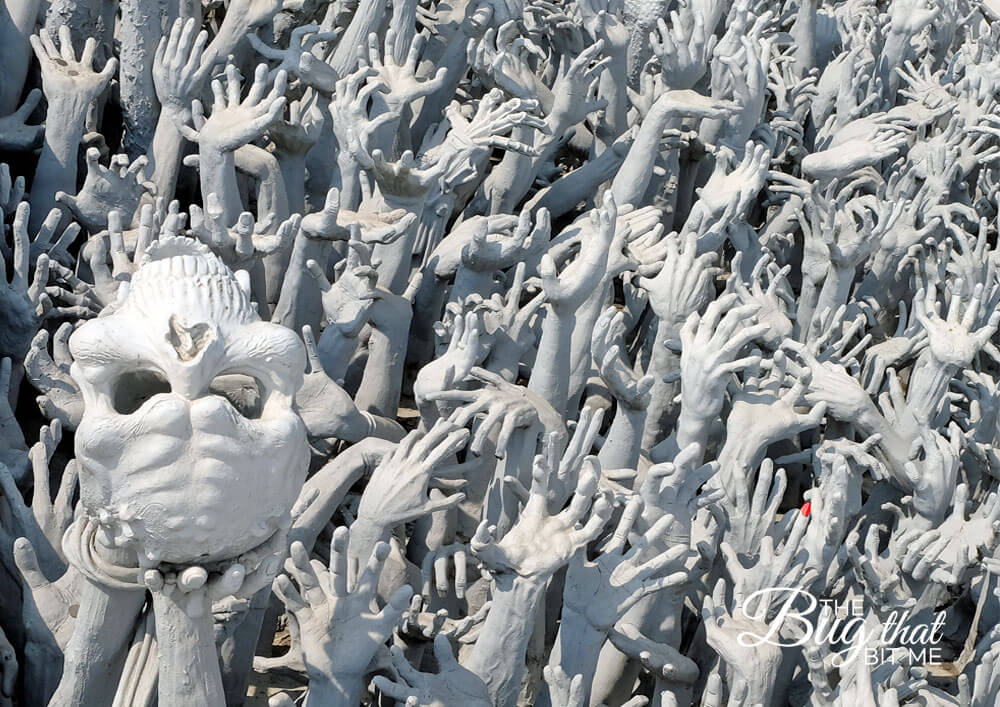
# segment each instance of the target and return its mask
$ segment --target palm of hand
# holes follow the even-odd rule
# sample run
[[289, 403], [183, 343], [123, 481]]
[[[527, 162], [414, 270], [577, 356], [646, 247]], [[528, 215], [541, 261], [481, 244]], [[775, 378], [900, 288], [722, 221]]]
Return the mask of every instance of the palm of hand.
[[217, 144], [222, 150], [234, 150], [253, 139], [257, 136], [258, 132], [254, 130], [250, 124], [262, 115], [259, 106], [234, 105], [221, 110], [214, 111], [199, 130], [199, 142], [212, 143]]
[[692, 52], [692, 45], [681, 43], [676, 45], [676, 54], [665, 54], [661, 56], [661, 62], [667, 85], [678, 88], [688, 89], [696, 85], [705, 73], [707, 68], [705, 59], [708, 45], [704, 44], [695, 45], [696, 54]]
[[928, 4], [925, 0], [896, 0], [891, 4], [890, 15], [891, 28], [895, 31], [909, 35], [915, 35], [936, 18], [940, 12], [940, 7], [934, 7], [933, 3]]
[[304, 376], [302, 385], [295, 397], [295, 406], [307, 429], [310, 433], [330, 426], [331, 422], [356, 408], [349, 394], [323, 371], [314, 370]]
[[51, 419], [59, 419], [65, 429], [74, 430], [82, 418], [84, 405], [81, 391], [70, 375], [70, 365], [65, 360], [57, 363], [47, 351], [48, 333], [43, 331], [35, 338], [24, 362], [25, 372], [32, 385], [42, 394], [36, 399], [44, 414]]
[[493, 63], [492, 78], [498, 86], [514, 97], [526, 100], [534, 98], [537, 94], [538, 90], [535, 76], [522, 56], [505, 51]]
[[540, 412], [538, 401], [532, 399], [528, 390], [522, 386], [512, 385], [499, 386], [495, 384], [487, 389], [490, 400], [490, 410], [503, 411], [506, 417], [518, 420], [518, 427], [527, 427], [540, 421]]
[[781, 651], [779, 647], [765, 643], [752, 647], [743, 645], [739, 637], [744, 634], [763, 636], [769, 634], [770, 628], [762, 622], [751, 620], [741, 615], [735, 617], [729, 616], [718, 622], [711, 620], [706, 621], [706, 638], [710, 646], [719, 653], [728, 666], [748, 676], [758, 674], [762, 665], [769, 662], [780, 660]]
[[707, 304], [712, 301], [714, 293], [711, 289], [711, 280], [707, 277], [702, 280], [701, 276], [702, 268], [693, 268], [687, 274], [670, 270], [669, 262], [651, 282], [658, 286], [661, 280], [667, 280], [663, 287], [655, 286], [648, 290], [650, 295], [650, 303], [657, 315], [663, 319], [682, 322], [693, 312], [702, 311]]
[[923, 341], [920, 336], [894, 336], [867, 349], [865, 353], [866, 365], [869, 360], [880, 360], [884, 362], [886, 366], [892, 366], [900, 362], [915, 351]]
[[572, 524], [556, 516], [526, 514], [521, 517], [516, 525], [498, 543], [507, 561], [519, 576], [546, 578], [563, 566], [567, 564], [579, 547], [570, 534], [573, 530]]
[[[821, 283], [826, 276], [831, 260], [830, 247], [821, 237], [804, 237], [801, 266], [802, 274], [814, 283]], [[809, 229], [808, 234], [820, 233], [818, 230]]]
[[958, 324], [937, 319], [931, 321], [930, 326], [924, 325], [928, 333], [928, 340], [929, 348], [934, 358], [942, 363], [963, 367], [968, 365], [982, 347], [975, 337], [965, 328]]
[[5, 314], [3, 319], [5, 330], [5, 340], [14, 342], [7, 353], [15, 356], [19, 359], [27, 352], [40, 324], [36, 308], [26, 288], [26, 283], [22, 284], [18, 279], [11, 283], [6, 283], [0, 276], [0, 306]]
[[418, 80], [408, 66], [395, 64], [388, 62], [379, 71], [379, 78], [387, 87], [386, 101], [392, 106], [402, 106], [430, 92], [435, 87], [431, 83], [426, 81], [422, 82]]
[[430, 189], [437, 174], [433, 168], [421, 168], [411, 153], [405, 153], [399, 162], [388, 162], [375, 155], [374, 171], [376, 181], [383, 194], [406, 200], [414, 200], [423, 198]]
[[625, 555], [614, 553], [604, 553], [591, 563], [581, 554], [575, 556], [568, 567], [564, 597], [565, 604], [585, 616], [587, 620], [593, 627], [603, 630], [608, 630], [621, 618], [637, 588], [629, 583], [633, 573], [625, 563]]
[[43, 79], [47, 95], [56, 95], [56, 93], [79, 94], [93, 98], [103, 87], [103, 80], [100, 74], [94, 72], [90, 66], [75, 60], [68, 61], [60, 56], [50, 56], [47, 62], [42, 64]]
[[779, 440], [784, 436], [790, 436], [809, 427], [803, 423], [801, 414], [796, 412], [791, 402], [769, 393], [748, 393], [744, 392], [733, 399], [732, 408], [726, 425], [731, 429], [745, 430], [748, 434], [754, 431], [761, 439], [761, 445]]
[[727, 174], [727, 167], [731, 162], [733, 156], [731, 152], [727, 156], [728, 160], [724, 157], [725, 153], [717, 157], [718, 161], [717, 167], [702, 190], [699, 201], [712, 213], [720, 213], [730, 204], [734, 202], [739, 198], [743, 185], [742, 181], [737, 173]]
[[26, 125], [25, 118], [15, 113], [8, 116], [0, 117], [0, 146], [7, 150], [16, 150], [20, 151], [32, 149], [38, 145], [44, 132], [44, 125]]
[[[23, 537], [15, 541], [14, 554], [16, 563], [25, 583], [26, 597], [22, 610], [29, 640], [37, 645], [61, 651], [68, 645], [74, 630], [82, 579], [81, 575], [71, 567], [55, 582], [48, 581], [42, 573], [30, 542]], [[31, 599], [27, 600], [28, 591]]]
[[852, 269], [866, 260], [871, 253], [878, 248], [878, 238], [867, 238], [855, 228], [844, 228], [841, 232], [834, 245], [830, 247], [830, 259], [836, 266], [847, 269]]
[[525, 237], [515, 234], [510, 237], [499, 233], [479, 239], [475, 237], [462, 249], [462, 261], [464, 265], [478, 271], [489, 272], [498, 269], [506, 269], [525, 256], [529, 249], [531, 243], [525, 244]]
[[357, 336], [368, 320], [368, 314], [374, 302], [374, 289], [369, 281], [363, 277], [356, 277], [346, 272], [322, 297], [324, 312], [328, 322], [336, 327], [344, 335], [350, 337]]
[[123, 177], [111, 169], [98, 173], [93, 171], [89, 172], [82, 188], [75, 198], [75, 204], [72, 210], [82, 224], [93, 233], [107, 227], [108, 211], [116, 210], [123, 214], [126, 225], [134, 213], [145, 190], [139, 179], [139, 174], [126, 173]]
[[418, 704], [422, 707], [486, 707], [492, 704], [487, 688], [480, 677], [456, 662], [443, 668], [436, 674], [420, 673], [420, 679], [415, 681], [413, 694], [418, 698]]
[[961, 539], [959, 542], [951, 543], [944, 549], [938, 559], [944, 566], [952, 568], [959, 574], [965, 568], [975, 564], [978, 560], [981, 551], [988, 557], [996, 546], [997, 531], [994, 527], [996, 520], [988, 516], [978, 516], [965, 520], [964, 512], [954, 513], [938, 528], [942, 535]]
[[332, 675], [342, 674], [353, 675], [363, 673], [368, 666], [382, 642], [374, 624], [375, 615], [371, 613], [367, 599], [353, 594], [342, 597], [333, 596], [324, 589], [325, 600], [318, 606], [312, 606], [306, 619], [299, 618], [299, 628], [304, 660], [309, 674]]
[[[454, 349], [450, 349], [425, 367], [440, 374], [438, 378], [443, 384], [450, 368], [453, 373], [455, 382], [466, 379], [474, 367], [480, 365], [485, 357], [483, 347], [456, 346]], [[517, 414], [524, 401], [513, 400], [508, 398], [502, 404], [513, 414]]]
[[281, 120], [274, 123], [269, 129], [268, 134], [281, 152], [291, 155], [302, 156], [306, 155], [319, 140], [321, 123], [315, 122], [306, 124]]

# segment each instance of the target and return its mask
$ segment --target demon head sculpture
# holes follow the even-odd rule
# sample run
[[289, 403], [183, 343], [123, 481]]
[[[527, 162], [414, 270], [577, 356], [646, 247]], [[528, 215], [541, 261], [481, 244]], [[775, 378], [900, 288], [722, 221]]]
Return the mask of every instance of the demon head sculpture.
[[81, 499], [86, 510], [99, 524], [103, 541], [118, 547], [134, 547], [146, 563], [206, 563], [235, 557], [269, 539], [286, 518], [304, 480], [308, 462], [307, 431], [291, 405], [304, 373], [304, 345], [289, 329], [260, 320], [246, 287], [207, 247], [190, 239], [171, 237], [154, 244], [116, 302], [101, 317], [81, 325], [69, 342], [75, 360], [71, 373], [82, 389], [86, 409], [74, 441], [81, 470]]

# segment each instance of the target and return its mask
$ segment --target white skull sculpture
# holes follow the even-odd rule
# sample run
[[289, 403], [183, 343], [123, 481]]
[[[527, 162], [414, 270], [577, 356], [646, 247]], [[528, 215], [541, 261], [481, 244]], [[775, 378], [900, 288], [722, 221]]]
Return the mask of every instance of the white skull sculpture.
[[291, 405], [302, 380], [305, 362], [304, 346], [292, 330], [260, 320], [247, 291], [229, 269], [205, 246], [187, 238], [171, 237], [152, 245], [123, 296], [99, 318], [83, 324], [69, 340], [74, 360], [71, 373], [82, 389], [86, 409], [75, 439], [76, 456], [81, 466], [81, 499], [87, 513], [98, 522], [103, 540], [119, 547], [133, 547], [148, 563], [204, 563], [234, 558], [270, 538], [286, 519], [305, 478], [309, 460], [305, 427]]

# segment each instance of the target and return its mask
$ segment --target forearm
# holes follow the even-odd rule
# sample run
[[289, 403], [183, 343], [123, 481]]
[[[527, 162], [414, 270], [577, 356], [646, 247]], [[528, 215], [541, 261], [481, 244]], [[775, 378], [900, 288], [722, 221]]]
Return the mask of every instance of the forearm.
[[328, 323], [322, 333], [317, 346], [318, 352], [325, 371], [330, 378], [336, 381], [344, 379], [351, 361], [358, 347], [358, 338], [347, 336], [341, 332], [339, 327]]
[[598, 97], [607, 100], [607, 106], [604, 110], [604, 118], [597, 133], [597, 152], [601, 152], [629, 129], [627, 116], [629, 103], [626, 88], [629, 84], [628, 77], [627, 51], [624, 47], [619, 51], [613, 50], [608, 53], [611, 59], [607, 69], [601, 74], [598, 86]]
[[725, 490], [730, 499], [736, 498], [737, 488], [747, 490], [750, 484], [748, 478], [763, 460], [763, 456], [766, 445], [762, 444], [750, 434], [742, 434], [742, 430], [731, 430], [727, 425], [725, 441], [718, 457], [719, 465], [719, 471], [716, 478], [721, 488]]
[[677, 409], [674, 399], [679, 391], [678, 383], [665, 380], [668, 374], [679, 367], [679, 356], [664, 345], [665, 341], [678, 338], [680, 328], [683, 322], [677, 323], [672, 316], [659, 317], [652, 331], [647, 330], [647, 334], [653, 335], [653, 344], [648, 372], [653, 376], [654, 382], [650, 393], [651, 397], [644, 423], [642, 438], [642, 447], [648, 448], [661, 442], [669, 432]]
[[[531, 486], [533, 463], [539, 437], [543, 430], [541, 425], [533, 424], [525, 428], [519, 428], [510, 437], [504, 458], [498, 459], [484, 450], [482, 455], [487, 458], [479, 468], [480, 491], [475, 498], [485, 503], [486, 507], [480, 517], [496, 528], [497, 535], [504, 535], [516, 523], [521, 503], [510, 485], [500, 481], [508, 476], [515, 478], [525, 487]], [[495, 452], [495, 443], [499, 433], [495, 431], [490, 434], [489, 445]], [[493, 457], [496, 463], [490, 466], [489, 456]], [[488, 491], [489, 499], [485, 500]]]
[[331, 127], [332, 119], [325, 101], [320, 101], [320, 110], [323, 122], [317, 142], [305, 157], [308, 179], [306, 183], [306, 195], [307, 211], [319, 210], [323, 208], [328, 191], [332, 187], [342, 188], [342, 179], [337, 162], [330, 158], [330, 155], [339, 155], [337, 141]]
[[529, 191], [541, 167], [558, 145], [558, 138], [570, 127], [561, 119], [556, 116], [550, 116], [547, 122], [551, 129], [551, 134], [541, 134], [532, 128], [517, 128], [512, 133], [512, 139], [534, 147], [540, 152], [537, 156], [524, 155], [513, 151], [507, 151], [500, 163], [491, 171], [482, 187], [482, 193], [489, 201], [488, 211], [493, 214], [504, 213], [513, 213], [515, 207]]
[[570, 378], [566, 363], [569, 359], [572, 343], [572, 336], [576, 321], [575, 312], [561, 313], [554, 307], [550, 306], [542, 326], [542, 332], [536, 357], [536, 363], [528, 384], [528, 389], [535, 392], [545, 399], [559, 413], [565, 412], [569, 391]]
[[439, 278], [434, 272], [433, 264], [424, 268], [421, 282], [414, 301], [409, 344], [407, 354], [410, 361], [423, 362], [434, 358], [435, 338], [433, 330], [434, 323], [439, 320], [446, 302], [447, 294], [444, 280]]
[[75, 195], [79, 145], [83, 135], [84, 123], [88, 105], [76, 103], [64, 103], [57, 98], [50, 101], [43, 144], [30, 194], [30, 206], [29, 229], [33, 232], [39, 228], [51, 209], [56, 205], [55, 194], [60, 191]]
[[204, 198], [213, 193], [217, 196], [222, 207], [224, 221], [227, 226], [234, 225], [243, 209], [242, 201], [238, 187], [235, 163], [235, 157], [233, 152], [222, 151], [202, 144], [199, 149], [199, 169], [201, 193]]
[[367, 38], [370, 33], [377, 31], [382, 22], [386, 3], [382, 0], [361, 0], [359, 5], [350, 23], [347, 27], [336, 48], [327, 63], [342, 77], [352, 72], [356, 66], [358, 59], [367, 46]]
[[535, 624], [537, 612], [546, 587], [546, 580], [505, 575], [496, 577], [491, 607], [474, 648], [464, 666], [475, 673], [485, 682], [493, 704], [499, 707], [512, 707], [516, 705], [525, 666], [525, 657]]
[[472, 35], [464, 23], [461, 23], [450, 39], [440, 60], [430, 64], [434, 71], [442, 67], [446, 70], [444, 82], [440, 89], [424, 97], [419, 115], [414, 122], [411, 137], [415, 144], [419, 144], [428, 128], [433, 124], [440, 121], [445, 109], [453, 99], [458, 86], [468, 69], [467, 46]]
[[584, 705], [591, 694], [592, 684], [595, 677], [602, 648], [607, 638], [607, 633], [592, 626], [581, 613], [564, 604], [560, 625], [549, 659], [549, 665], [560, 666], [568, 676], [582, 675], [584, 686]]
[[[941, 362], [934, 358], [929, 349], [925, 349], [918, 358], [911, 371], [906, 398], [906, 406], [913, 416], [914, 421], [920, 426], [937, 427], [935, 419], [938, 415], [945, 401], [951, 381], [959, 370], [957, 365]], [[906, 432], [905, 416], [901, 421], [905, 436]], [[910, 434], [915, 437], [919, 434], [919, 430], [913, 429]]]
[[593, 363], [591, 351], [592, 334], [598, 318], [609, 304], [613, 294], [611, 278], [605, 277], [598, 286], [594, 288], [576, 312], [569, 359], [570, 375], [568, 396], [571, 405], [580, 396], [593, 369]]
[[[626, 671], [630, 671], [628, 677], [634, 676], [638, 678], [641, 667], [628, 656], [618, 650], [610, 640], [605, 640], [590, 686], [590, 700], [596, 704], [611, 704], [617, 697], [616, 688], [626, 676]], [[621, 617], [620, 622], [625, 622], [641, 627], [654, 605], [652, 595], [642, 598]]]
[[337, 162], [339, 171], [341, 196], [340, 209], [357, 211], [361, 201], [360, 174], [360, 168], [357, 162], [349, 152], [342, 148], [338, 153]]
[[363, 675], [357, 675], [341, 676], [337, 675], [310, 676], [304, 707], [358, 707], [361, 703], [361, 699], [364, 692]]
[[798, 299], [794, 321], [797, 323], [800, 333], [805, 334], [816, 311], [816, 307], [819, 299], [820, 289], [818, 282], [808, 275], [803, 274], [800, 294]]
[[39, 0], [5, 0], [6, 17], [0, 20], [0, 64], [3, 68], [4, 80], [0, 82], [0, 115], [8, 115], [16, 109], [23, 91], [25, 78], [31, 62], [32, 51], [26, 38], [34, 32], [41, 4]]
[[245, 11], [227, 13], [216, 35], [205, 50], [203, 56], [224, 58], [234, 54], [237, 47], [249, 32], [251, 27], [250, 18]]
[[816, 21], [818, 0], [801, 0], [797, 14], [791, 30], [791, 34], [794, 40], [794, 71], [798, 77], [803, 78], [816, 66]]
[[547, 208], [552, 219], [557, 219], [574, 209], [576, 205], [589, 199], [597, 192], [600, 186], [620, 173], [624, 158], [620, 150], [616, 145], [615, 149], [609, 149], [568, 174], [559, 178], [548, 187], [542, 190], [528, 202], [528, 207], [535, 213], [541, 208]]
[[[779, 669], [781, 665], [780, 654], [778, 660], [764, 659], [758, 661], [752, 674], [741, 675], [745, 684], [748, 688], [745, 704], [752, 705], [769, 705], [774, 704], [773, 698]], [[728, 666], [737, 675], [741, 674], [737, 666]]]
[[355, 401], [359, 409], [389, 417], [395, 417], [399, 403], [409, 327], [409, 319], [397, 326], [373, 329], [369, 342], [369, 354], [361, 384], [355, 397]]
[[418, 0], [400, 0], [392, 4], [392, 13], [389, 23], [389, 27], [393, 31], [395, 39], [392, 49], [392, 55], [398, 64], [403, 64], [406, 60], [408, 53], [416, 35], [417, 13]]
[[164, 109], [160, 114], [150, 147], [147, 152], [147, 169], [152, 171], [151, 181], [156, 185], [157, 195], [169, 201], [174, 197], [185, 141], [172, 119]]
[[828, 310], [834, 312], [842, 305], [847, 303], [849, 298], [854, 279], [855, 272], [853, 268], [839, 267], [831, 264], [828, 274], [819, 293], [814, 311], [822, 313]]
[[611, 189], [617, 204], [641, 204], [653, 174], [653, 167], [659, 154], [659, 144], [669, 123], [675, 123], [674, 115], [668, 106], [660, 106], [658, 102], [650, 111], [642, 122], [637, 135], [612, 185]]
[[283, 180], [287, 203], [287, 208], [290, 213], [305, 214], [305, 180], [306, 172], [305, 155], [282, 153], [278, 155], [278, 162]]
[[[348, 552], [349, 562], [349, 577], [356, 578], [360, 572], [364, 568], [376, 545], [380, 542], [388, 542], [392, 533], [393, 525], [384, 523], [378, 518], [366, 511], [365, 506], [365, 497], [363, 493], [357, 519], [350, 527], [350, 532]], [[369, 486], [364, 493], [368, 493]]]
[[289, 543], [299, 540], [309, 549], [313, 547], [319, 535], [330, 520], [352, 486], [363, 477], [370, 474], [385, 455], [394, 450], [394, 443], [378, 439], [368, 439], [354, 445], [323, 466], [317, 473], [306, 481], [301, 492], [302, 497], [314, 492], [318, 495], [293, 525], [289, 533]]
[[413, 251], [424, 203], [423, 197], [418, 200], [383, 198], [382, 203], [377, 205], [377, 210], [391, 211], [395, 209], [404, 209], [415, 214], [416, 218], [399, 238], [388, 244], [376, 244], [373, 250], [372, 261], [381, 261], [378, 270], [378, 284], [396, 295], [402, 295], [406, 288], [410, 277], [413, 257]]
[[261, 233], [275, 233], [279, 224], [290, 216], [287, 190], [281, 165], [275, 155], [255, 145], [249, 144], [234, 151], [235, 166], [241, 171], [251, 175], [258, 181], [256, 230]]
[[369, 413], [364, 413], [367, 423], [362, 435], [359, 435], [356, 441], [360, 442], [369, 439], [378, 439], [396, 443], [402, 440], [406, 434], [406, 430], [394, 419]]
[[459, 268], [449, 298], [450, 302], [464, 303], [469, 294], [478, 294], [488, 300], [494, 288], [493, 271], [480, 271], [474, 270], [462, 264]]
[[120, 0], [119, 59], [124, 70], [119, 74], [119, 90], [124, 126], [124, 147], [131, 154], [148, 152], [156, 129], [160, 106], [153, 81], [152, 70], [154, 53], [161, 36], [161, 27], [167, 27], [176, 15], [177, 5], [166, 0]]
[[597, 456], [603, 469], [635, 469], [638, 463], [642, 448], [643, 430], [647, 414], [647, 408], [632, 408], [618, 401], [617, 411], [606, 438], [605, 442]]
[[883, 49], [879, 59], [878, 72], [883, 82], [883, 90], [888, 91], [886, 95], [891, 97], [895, 95], [899, 80], [896, 73], [896, 68], [902, 67], [909, 53], [910, 36], [890, 28], [883, 45]]
[[282, 284], [280, 297], [271, 319], [272, 322], [281, 324], [295, 331], [300, 331], [302, 326], [307, 324], [317, 329], [323, 318], [322, 294], [319, 288], [307, 273], [306, 264], [309, 260], [315, 260], [324, 270], [329, 256], [331, 242], [309, 238], [301, 231], [296, 236], [288, 266]]
[[161, 590], [152, 592], [159, 659], [162, 665], [175, 666], [175, 670], [161, 671], [158, 680], [159, 702], [166, 704], [225, 704], [221, 675], [217, 667], [218, 657], [215, 644], [210, 602], [204, 593], [193, 593], [187, 597], [177, 591], [170, 595]]

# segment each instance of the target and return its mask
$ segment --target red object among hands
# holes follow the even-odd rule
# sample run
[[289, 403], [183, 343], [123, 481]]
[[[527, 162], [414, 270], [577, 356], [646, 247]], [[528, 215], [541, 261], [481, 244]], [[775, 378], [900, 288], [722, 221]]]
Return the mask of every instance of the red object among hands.
[[803, 505], [800, 511], [802, 515], [808, 517], [811, 512], [811, 502], [806, 501]]

